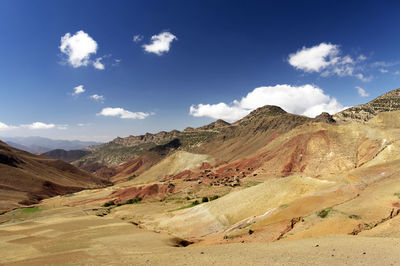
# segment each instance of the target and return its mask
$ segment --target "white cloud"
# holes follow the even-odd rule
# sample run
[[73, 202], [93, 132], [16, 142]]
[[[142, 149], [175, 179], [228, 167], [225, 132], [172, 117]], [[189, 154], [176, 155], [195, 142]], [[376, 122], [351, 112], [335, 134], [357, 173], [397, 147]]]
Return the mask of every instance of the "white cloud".
[[400, 64], [400, 61], [394, 61], [390, 62], [382, 61], [379, 61], [372, 63], [372, 67], [390, 67], [395, 66]]
[[360, 73], [353, 75], [359, 79], [364, 82], [368, 82], [372, 80], [374, 78], [371, 76], [365, 77], [363, 74]]
[[62, 53], [66, 54], [68, 57], [68, 62], [71, 66], [75, 68], [83, 66], [87, 66], [90, 62], [90, 58], [91, 54], [96, 54], [98, 46], [96, 41], [91, 38], [88, 34], [81, 30], [75, 33], [75, 35], [71, 35], [70, 33], [66, 33], [61, 39], [61, 44], [59, 47]]
[[147, 118], [150, 114], [149, 113], [139, 112], [133, 112], [126, 110], [122, 108], [118, 108], [106, 107], [108, 108], [103, 108], [101, 112], [96, 115], [107, 116], [119, 117], [122, 119], [143, 119]]
[[0, 131], [4, 131], [13, 129], [17, 128], [17, 127], [5, 124], [5, 123], [0, 122]]
[[197, 106], [193, 105], [190, 108], [190, 115], [197, 117], [210, 117], [216, 119], [221, 119], [226, 120], [231, 122], [238, 120], [243, 117], [247, 115], [251, 110], [243, 108], [236, 102], [230, 105], [222, 102], [217, 104], [198, 104]]
[[121, 59], [114, 59], [114, 63], [111, 65], [114, 67], [119, 66], [119, 65], [121, 61]]
[[294, 113], [314, 117], [322, 112], [327, 112], [333, 114], [345, 108], [335, 99], [324, 93], [322, 89], [309, 84], [302, 86], [294, 86], [283, 84], [282, 85], [268, 86], [260, 87], [256, 88], [245, 96], [240, 101], [236, 100], [231, 104], [222, 103], [214, 104], [206, 104], [192, 105], [190, 108], [190, 114], [197, 117], [207, 116], [216, 119], [223, 119], [231, 122], [238, 120], [255, 109], [267, 105], [275, 105], [279, 106], [289, 113]]
[[366, 90], [362, 88], [357, 86], [358, 87], [354, 87], [357, 89], [358, 93], [361, 97], [367, 97], [370, 95], [365, 91]]
[[295, 53], [289, 55], [289, 64], [297, 69], [302, 70], [306, 72], [319, 72], [330, 65], [334, 64], [338, 59], [337, 55], [338, 55], [340, 51], [337, 45], [335, 45], [328, 43], [322, 43], [318, 45], [308, 48], [304, 47], [300, 50]]
[[63, 124], [61, 125], [57, 125], [57, 129], [64, 130], [68, 129], [68, 124]]
[[389, 70], [385, 69], [382, 68], [378, 70], [382, 73], [387, 73], [388, 71]]
[[169, 51], [172, 41], [177, 40], [176, 36], [169, 32], [163, 32], [157, 35], [153, 35], [151, 38], [151, 42], [150, 44], [146, 44], [142, 46], [146, 52], [150, 53], [154, 53], [158, 55], [162, 55], [164, 53]]
[[321, 43], [321, 44], [308, 48], [304, 47], [295, 53], [290, 54], [288, 60], [289, 64], [299, 70], [309, 73], [315, 72], [320, 73], [324, 77], [335, 75], [342, 77], [347, 76], [351, 76], [356, 77], [364, 81], [367, 81], [362, 73], [354, 73], [358, 69], [357, 64], [367, 59], [365, 56], [361, 55], [355, 60], [348, 55], [344, 56], [341, 56], [341, 52], [338, 45], [327, 43]]
[[142, 41], [144, 37], [143, 35], [134, 35], [133, 38], [133, 42], [137, 43]]
[[4, 123], [0, 122], [0, 130], [5, 130], [9, 129], [9, 126]]
[[96, 59], [95, 60], [93, 63], [93, 67], [97, 68], [95, 69], [103, 70], [105, 69], [105, 65], [100, 61], [104, 58], [100, 57]]
[[21, 127], [24, 127], [30, 129], [51, 129], [56, 127], [56, 125], [54, 124], [48, 124], [40, 122], [35, 122], [31, 124], [21, 125]]
[[359, 61], [364, 61], [368, 58], [366, 56], [361, 54], [358, 58]]
[[76, 96], [84, 92], [85, 92], [84, 86], [82, 85], [78, 85], [80, 86], [77, 86], [73, 88], [74, 92], [73, 91], [72, 95]]
[[105, 98], [103, 95], [93, 94], [95, 95], [91, 95], [90, 98], [90, 99], [101, 102], [104, 102]]

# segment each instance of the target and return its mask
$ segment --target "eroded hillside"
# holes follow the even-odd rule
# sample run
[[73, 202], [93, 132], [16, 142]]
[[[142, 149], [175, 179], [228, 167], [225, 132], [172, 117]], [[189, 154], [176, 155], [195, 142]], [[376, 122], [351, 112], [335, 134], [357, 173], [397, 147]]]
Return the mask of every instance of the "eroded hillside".
[[62, 161], [49, 159], [31, 154], [27, 152], [13, 148], [0, 141], [0, 212], [1, 212], [25, 205], [37, 203], [41, 200], [52, 196], [65, 194], [79, 191], [83, 189], [103, 187], [110, 184], [109, 182], [94, 176]]

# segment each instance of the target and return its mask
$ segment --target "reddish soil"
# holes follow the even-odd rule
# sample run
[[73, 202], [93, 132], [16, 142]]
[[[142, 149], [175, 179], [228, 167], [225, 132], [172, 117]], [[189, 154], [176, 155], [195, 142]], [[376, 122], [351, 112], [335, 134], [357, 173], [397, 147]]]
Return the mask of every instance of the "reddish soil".
[[173, 184], [161, 184], [163, 185], [155, 184], [150, 185], [137, 187], [132, 187], [125, 189], [120, 190], [115, 192], [111, 194], [109, 198], [113, 199], [115, 203], [123, 203], [130, 199], [140, 198], [144, 199], [151, 198], [165, 198], [166, 195], [174, 191], [175, 187]]

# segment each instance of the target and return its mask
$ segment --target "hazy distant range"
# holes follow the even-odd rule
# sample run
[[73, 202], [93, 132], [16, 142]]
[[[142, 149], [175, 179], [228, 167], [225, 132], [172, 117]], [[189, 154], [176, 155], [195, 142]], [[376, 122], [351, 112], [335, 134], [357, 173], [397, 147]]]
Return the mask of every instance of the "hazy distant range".
[[27, 151], [36, 154], [45, 152], [56, 149], [73, 150], [83, 149], [88, 146], [103, 144], [99, 142], [88, 141], [70, 140], [55, 140], [47, 138], [39, 137], [2, 137], [1, 140], [5, 142], [9, 145], [19, 149]]

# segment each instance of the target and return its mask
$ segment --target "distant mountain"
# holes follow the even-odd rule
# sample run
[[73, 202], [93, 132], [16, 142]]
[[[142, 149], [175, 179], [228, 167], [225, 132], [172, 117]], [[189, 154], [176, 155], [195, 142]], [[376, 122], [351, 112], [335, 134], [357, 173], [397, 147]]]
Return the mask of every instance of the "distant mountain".
[[56, 149], [73, 150], [79, 150], [89, 146], [102, 144], [98, 142], [89, 141], [69, 140], [56, 140], [47, 138], [39, 137], [3, 137], [3, 140], [8, 144], [13, 147], [37, 154], [49, 151]]
[[290, 114], [279, 107], [268, 105], [255, 110], [242, 119], [232, 124], [222, 120], [218, 120], [202, 127], [194, 128], [188, 127], [182, 132], [175, 130], [168, 132], [163, 131], [156, 134], [148, 134], [137, 136], [131, 136], [124, 138], [119, 137], [108, 143], [90, 148], [92, 153], [72, 162], [77, 167], [116, 182], [123, 181], [128, 176], [139, 175], [168, 156], [178, 150], [204, 154], [210, 154], [226, 161], [246, 155], [250, 155], [269, 139], [273, 139], [277, 135], [282, 134], [298, 126], [312, 122], [334, 123], [335, 122], [329, 114], [323, 113], [315, 119], [298, 115]]
[[66, 162], [71, 162], [79, 159], [82, 157], [87, 155], [91, 153], [90, 151], [86, 150], [72, 150], [68, 151], [61, 149], [57, 149], [42, 153], [41, 156], [42, 156], [53, 159], [57, 159], [62, 160]]

